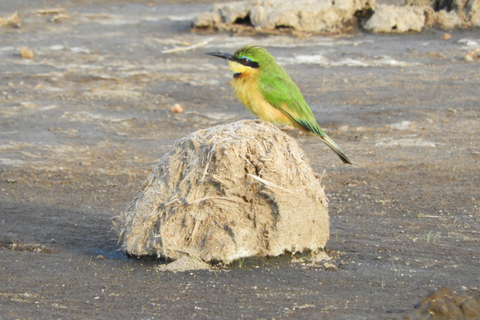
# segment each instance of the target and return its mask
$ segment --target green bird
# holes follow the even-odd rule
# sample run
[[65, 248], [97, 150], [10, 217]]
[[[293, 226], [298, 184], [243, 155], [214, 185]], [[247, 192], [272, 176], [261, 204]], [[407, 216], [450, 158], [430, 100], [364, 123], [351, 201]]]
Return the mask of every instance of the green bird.
[[219, 52], [210, 52], [206, 54], [228, 60], [230, 67], [233, 72], [233, 79], [231, 83], [238, 98], [250, 112], [262, 120], [278, 125], [292, 125], [304, 131], [315, 134], [337, 154], [344, 163], [351, 164], [351, 162], [341, 149], [319, 126], [312, 112], [297, 86], [290, 77], [276, 61], [274, 57], [263, 48], [254, 46], [247, 46], [237, 50], [233, 55]]

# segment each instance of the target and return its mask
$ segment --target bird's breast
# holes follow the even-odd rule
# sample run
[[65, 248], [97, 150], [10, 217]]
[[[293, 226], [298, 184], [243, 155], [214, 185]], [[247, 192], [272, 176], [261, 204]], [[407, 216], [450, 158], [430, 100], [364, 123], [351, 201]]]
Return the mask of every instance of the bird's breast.
[[234, 78], [231, 83], [238, 98], [252, 114], [265, 121], [278, 125], [294, 125], [289, 117], [266, 100], [260, 90], [258, 75], [258, 71], [252, 69], [253, 71], [241, 73]]

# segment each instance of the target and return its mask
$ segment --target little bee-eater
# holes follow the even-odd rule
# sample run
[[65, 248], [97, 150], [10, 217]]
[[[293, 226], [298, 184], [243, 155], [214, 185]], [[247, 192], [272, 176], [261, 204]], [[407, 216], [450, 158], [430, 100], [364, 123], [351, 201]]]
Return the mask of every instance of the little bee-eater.
[[281, 66], [277, 64], [274, 57], [263, 48], [254, 46], [247, 46], [237, 50], [233, 55], [225, 53], [215, 52], [205, 53], [210, 55], [228, 60], [230, 67], [233, 72], [233, 78], [232, 85], [238, 98], [252, 114], [265, 121], [278, 125], [292, 125], [304, 131], [312, 133], [321, 138], [340, 158], [345, 163], [351, 164], [351, 162], [341, 149], [318, 125], [314, 116], [295, 83], [291, 79]]

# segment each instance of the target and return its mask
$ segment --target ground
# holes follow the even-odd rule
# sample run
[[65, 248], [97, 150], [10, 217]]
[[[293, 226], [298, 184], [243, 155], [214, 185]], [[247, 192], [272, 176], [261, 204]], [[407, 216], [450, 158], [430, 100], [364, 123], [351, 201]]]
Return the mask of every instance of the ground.
[[[284, 36], [251, 36], [190, 32], [190, 18], [210, 8], [208, 4], [105, 1], [4, 1], [0, 3], [0, 17], [5, 18], [18, 10], [22, 28], [1, 27], [0, 62], [0, 295], [3, 319], [122, 319], [215, 319], [238, 318], [263, 319], [388, 319], [401, 317], [431, 291], [443, 286], [459, 291], [479, 287], [480, 250], [479, 139], [480, 69], [475, 50], [480, 47], [480, 30], [455, 30], [444, 36], [445, 31], [427, 30], [417, 34], [379, 35], [358, 32], [347, 35], [298, 37]], [[255, 260], [212, 271], [204, 270], [181, 272], [160, 271], [160, 260], [128, 258], [119, 251], [111, 218], [122, 212], [140, 189], [143, 181], [156, 163], [183, 136], [199, 129], [252, 117], [236, 99], [227, 83], [232, 76], [225, 62], [203, 54], [210, 51], [232, 52], [246, 43], [261, 44], [269, 49], [300, 87], [319, 123], [356, 164], [346, 166], [316, 138], [292, 130], [288, 132], [299, 142], [322, 181], [329, 200], [331, 235], [328, 245], [336, 269], [292, 262], [288, 259]], [[19, 55], [22, 46], [31, 49], [36, 57], [27, 60]], [[196, 49], [169, 53], [161, 51], [198, 44]], [[170, 108], [178, 102], [184, 109], [184, 113], [172, 113]], [[46, 14], [37, 11], [62, 7], [65, 11]]]

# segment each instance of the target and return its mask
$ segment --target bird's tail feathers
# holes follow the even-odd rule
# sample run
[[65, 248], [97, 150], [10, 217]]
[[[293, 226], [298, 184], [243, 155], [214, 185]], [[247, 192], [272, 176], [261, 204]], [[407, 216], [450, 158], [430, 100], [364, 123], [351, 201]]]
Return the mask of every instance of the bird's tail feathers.
[[322, 139], [322, 141], [326, 143], [339, 157], [343, 163], [349, 164], [353, 164], [341, 149], [316, 123], [309, 121], [304, 121], [296, 119], [292, 117], [290, 118], [297, 123], [300, 128], [308, 132], [312, 132], [313, 133]]
[[329, 136], [324, 133], [324, 135], [320, 135], [321, 138], [323, 142], [324, 142], [337, 154], [342, 161], [344, 163], [349, 164], [353, 164], [341, 149]]

